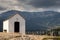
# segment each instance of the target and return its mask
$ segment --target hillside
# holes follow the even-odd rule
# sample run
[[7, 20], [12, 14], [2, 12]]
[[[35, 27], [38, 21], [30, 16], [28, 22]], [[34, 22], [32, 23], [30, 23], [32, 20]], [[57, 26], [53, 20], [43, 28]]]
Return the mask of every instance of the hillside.
[[2, 32], [1, 28], [2, 30], [2, 21], [6, 19], [7, 18], [9, 17], [7, 16], [14, 14], [15, 13], [19, 13], [20, 14], [25, 18], [26, 22], [26, 31], [40, 31], [41, 29], [41, 31], [52, 28], [59, 27], [60, 25], [60, 13], [58, 12], [51, 11], [39, 12], [23, 12], [15, 10], [10, 10], [12, 11], [3, 12], [5, 13], [0, 14], [0, 29]]

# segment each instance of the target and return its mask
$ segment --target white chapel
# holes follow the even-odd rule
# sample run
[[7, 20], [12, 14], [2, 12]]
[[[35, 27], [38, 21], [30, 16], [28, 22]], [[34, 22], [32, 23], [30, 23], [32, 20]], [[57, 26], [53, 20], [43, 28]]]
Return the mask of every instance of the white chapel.
[[7, 19], [3, 21], [3, 33], [4, 31], [7, 32], [18, 32], [24, 34], [25, 34], [25, 21], [24, 16], [23, 18], [20, 14], [16, 13], [17, 14], [12, 15]]

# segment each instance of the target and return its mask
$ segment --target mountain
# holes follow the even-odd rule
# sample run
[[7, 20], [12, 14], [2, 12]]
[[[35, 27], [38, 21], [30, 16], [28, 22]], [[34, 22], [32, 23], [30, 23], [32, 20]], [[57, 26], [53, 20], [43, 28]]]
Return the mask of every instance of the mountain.
[[26, 31], [41, 31], [53, 28], [59, 27], [60, 25], [60, 13], [58, 12], [50, 11], [38, 12], [26, 12], [22, 11], [24, 12], [15, 10], [11, 10], [6, 12], [5, 12], [1, 14], [0, 15], [0, 28], [2, 28], [1, 24], [2, 26], [2, 21], [10, 15], [17, 13], [21, 14], [25, 19], [26, 21]]

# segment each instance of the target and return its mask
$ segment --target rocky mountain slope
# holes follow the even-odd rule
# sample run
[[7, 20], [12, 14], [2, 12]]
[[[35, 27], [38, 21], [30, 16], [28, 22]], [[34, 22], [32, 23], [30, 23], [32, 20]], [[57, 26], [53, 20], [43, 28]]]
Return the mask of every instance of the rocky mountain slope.
[[3, 12], [5, 13], [0, 14], [0, 28], [2, 28], [2, 21], [6, 19], [7, 18], [9, 17], [7, 16], [14, 14], [15, 13], [19, 13], [20, 14], [25, 18], [26, 22], [26, 31], [37, 31], [44, 30], [52, 28], [59, 27], [60, 25], [60, 13], [58, 12], [51, 11], [39, 12], [24, 12], [23, 10], [23, 12], [15, 10], [10, 10], [12, 11]]

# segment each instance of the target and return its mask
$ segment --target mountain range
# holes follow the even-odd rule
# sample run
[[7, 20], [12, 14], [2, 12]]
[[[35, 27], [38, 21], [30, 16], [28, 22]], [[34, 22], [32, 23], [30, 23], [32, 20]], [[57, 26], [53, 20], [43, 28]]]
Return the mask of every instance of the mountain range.
[[[2, 21], [10, 15], [14, 14], [15, 13], [19, 13], [20, 14], [25, 18], [26, 22], [26, 31], [41, 31], [49, 29], [54, 28], [60, 27], [60, 13], [59, 12], [51, 11], [38, 12], [31, 12], [19, 11], [15, 10], [11, 10], [0, 14], [0, 28], [3, 28], [2, 27]], [[0, 30], [1, 30], [2, 29], [0, 29]]]

